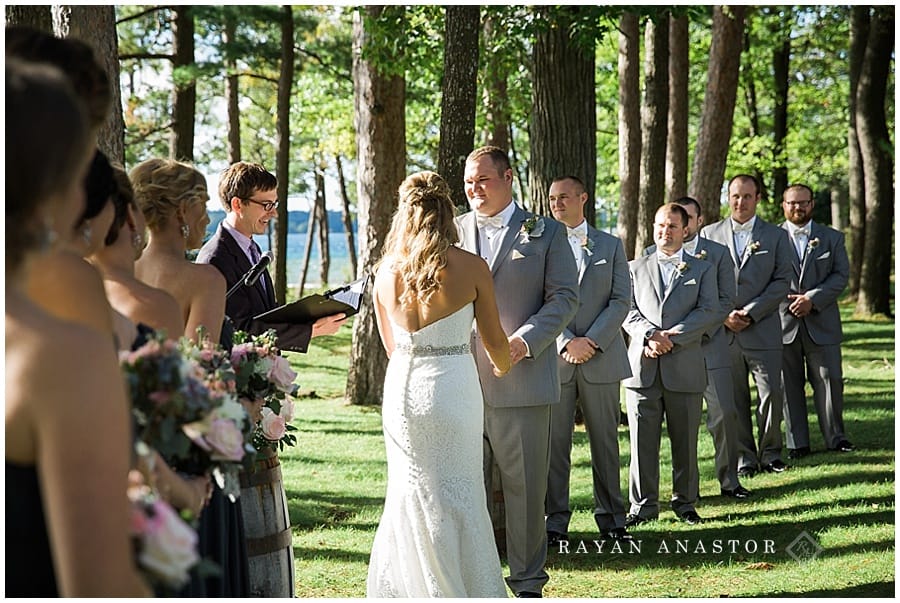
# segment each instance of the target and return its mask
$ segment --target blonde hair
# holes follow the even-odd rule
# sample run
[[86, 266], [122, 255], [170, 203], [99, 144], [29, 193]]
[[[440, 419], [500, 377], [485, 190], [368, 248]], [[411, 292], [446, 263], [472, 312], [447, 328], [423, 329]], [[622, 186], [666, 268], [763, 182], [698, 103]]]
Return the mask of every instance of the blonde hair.
[[415, 301], [425, 301], [440, 288], [439, 272], [446, 266], [448, 249], [460, 239], [454, 221], [455, 209], [451, 199], [450, 188], [440, 175], [434, 172], [424, 171], [409, 175], [399, 187], [399, 206], [393, 218], [391, 228], [386, 240], [383, 261], [390, 261], [391, 268], [400, 275], [405, 289], [400, 298], [401, 305], [408, 305]]
[[134, 192], [134, 200], [144, 215], [149, 229], [154, 232], [162, 229], [174, 218], [179, 210], [183, 210], [195, 203], [206, 203], [209, 198], [205, 176], [190, 164], [168, 159], [155, 158], [144, 161], [133, 168], [129, 174]]

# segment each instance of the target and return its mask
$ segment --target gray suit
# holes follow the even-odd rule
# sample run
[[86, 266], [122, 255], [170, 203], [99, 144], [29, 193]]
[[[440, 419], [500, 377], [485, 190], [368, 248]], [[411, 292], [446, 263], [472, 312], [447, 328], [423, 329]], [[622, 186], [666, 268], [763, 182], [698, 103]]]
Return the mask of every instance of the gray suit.
[[[540, 236], [526, 236], [519, 227], [532, 215], [516, 206], [491, 265], [501, 324], [508, 336], [519, 336], [527, 343], [530, 355], [517, 364], [501, 380], [493, 376], [489, 359], [476, 332], [473, 345], [485, 402], [485, 481], [490, 495], [492, 466], [495, 458], [500, 473], [506, 510], [507, 552], [510, 574], [507, 582], [513, 592], [540, 591], [549, 578], [544, 569], [546, 558], [546, 534], [543, 515], [547, 483], [550, 425], [550, 405], [558, 402], [560, 391], [555, 349], [555, 339], [576, 313], [578, 301], [577, 269], [567, 241], [565, 227], [551, 218], [541, 217], [544, 227]], [[456, 218], [462, 248], [478, 254], [479, 238], [474, 211]]]
[[[624, 381], [631, 439], [630, 493], [631, 513], [651, 520], [659, 515], [659, 453], [662, 420], [664, 414], [672, 450], [673, 493], [670, 505], [678, 515], [693, 510], [700, 491], [697, 459], [697, 441], [701, 410], [701, 397], [707, 382], [701, 339], [721, 313], [715, 269], [710, 262], [684, 257], [685, 269], [674, 276], [672, 284], [664, 291], [656, 254], [633, 260], [629, 264], [633, 284], [632, 307], [623, 326], [630, 336], [628, 354], [633, 376]], [[658, 358], [644, 356], [644, 348], [651, 331], [673, 329], [679, 333], [669, 336], [675, 348]]]
[[[786, 297], [791, 276], [790, 244], [784, 230], [757, 217], [749, 243], [742, 257], [737, 257], [730, 218], [702, 228], [702, 236], [726, 246], [735, 262], [736, 295], [734, 307], [748, 311], [753, 323], [738, 334], [726, 328], [729, 344], [734, 385], [734, 397], [738, 415], [737, 443], [739, 468], [756, 470], [775, 461], [781, 461], [782, 441], [781, 428], [783, 397], [781, 382], [781, 328], [777, 313], [778, 306]], [[756, 383], [759, 399], [756, 414], [759, 437], [754, 439], [749, 380], [751, 372]]]
[[[812, 386], [814, 402], [826, 447], [833, 450], [845, 436], [842, 416], [843, 400], [842, 361], [841, 354], [842, 328], [837, 299], [847, 285], [849, 273], [849, 263], [843, 235], [837, 230], [811, 222], [809, 241], [802, 261], [796, 253], [792, 254], [792, 275], [790, 293], [804, 293], [814, 302], [811, 314], [799, 319], [789, 312], [789, 301], [784, 301], [779, 308], [783, 332], [783, 379], [785, 391], [785, 416], [787, 443], [789, 448], [809, 447], [810, 442], [804, 386], [807, 377]], [[787, 223], [782, 227], [788, 232]]]
[[[719, 243], [697, 236], [694, 256], [710, 262], [716, 267], [719, 300], [721, 305], [721, 313], [702, 339], [707, 375], [707, 386], [703, 395], [707, 403], [707, 427], [714, 441], [716, 475], [722, 489], [733, 490], [740, 485], [737, 473], [737, 411], [734, 400], [733, 381], [727, 336], [722, 322], [734, 308], [735, 283], [734, 264], [728, 249]], [[657, 252], [654, 244], [644, 251], [644, 256]]]
[[[602, 532], [624, 527], [625, 510], [620, 486], [619, 465], [618, 428], [620, 413], [620, 382], [631, 374], [621, 327], [631, 304], [631, 280], [624, 248], [619, 239], [588, 225], [587, 236], [593, 249], [581, 251], [583, 266], [579, 274], [579, 308], [574, 318], [557, 338], [557, 359], [561, 384], [560, 403], [551, 409], [550, 465], [545, 509], [547, 530], [567, 534], [570, 517], [569, 493], [572, 438], [574, 426], [576, 399], [580, 400], [591, 450], [595, 521]], [[560, 355], [575, 337], [588, 337], [598, 346], [595, 355], [583, 364], [569, 364]]]

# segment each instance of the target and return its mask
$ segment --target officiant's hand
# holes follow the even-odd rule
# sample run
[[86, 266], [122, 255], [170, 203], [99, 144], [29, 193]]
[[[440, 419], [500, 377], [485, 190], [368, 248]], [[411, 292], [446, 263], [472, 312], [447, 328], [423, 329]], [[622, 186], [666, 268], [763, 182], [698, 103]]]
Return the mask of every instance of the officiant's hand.
[[313, 324], [312, 329], [311, 337], [330, 335], [336, 334], [340, 327], [344, 325], [347, 319], [346, 315], [343, 313], [323, 317], [319, 319]]

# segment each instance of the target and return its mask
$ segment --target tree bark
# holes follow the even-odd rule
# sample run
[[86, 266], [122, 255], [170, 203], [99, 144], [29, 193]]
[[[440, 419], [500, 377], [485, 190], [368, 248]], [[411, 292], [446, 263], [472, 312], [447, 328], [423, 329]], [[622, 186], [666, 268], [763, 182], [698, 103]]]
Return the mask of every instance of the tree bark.
[[53, 22], [51, 8], [49, 5], [28, 6], [20, 5], [7, 5], [5, 9], [6, 13], [6, 26], [26, 26], [50, 33], [53, 33]]
[[450, 187], [454, 204], [458, 207], [467, 208], [467, 199], [464, 188], [464, 177], [465, 159], [472, 150], [474, 145], [480, 20], [480, 7], [476, 5], [447, 6], [445, 10], [445, 29], [440, 128], [440, 139], [438, 153], [438, 171]]
[[[368, 42], [363, 18], [377, 19], [384, 13], [404, 10], [398, 6], [368, 6], [353, 13], [353, 45], [354, 117], [357, 138], [359, 231], [361, 239], [360, 269], [362, 274], [370, 274], [382, 250], [398, 200], [397, 190], [405, 175], [405, 83], [403, 76], [385, 75], [369, 60], [362, 57], [362, 48]], [[351, 404], [381, 405], [387, 360], [378, 334], [372, 303], [371, 287], [368, 287], [359, 313], [354, 320], [352, 349], [347, 384], [347, 397]]]
[[173, 77], [175, 86], [173, 112], [173, 124], [170, 143], [170, 154], [175, 160], [193, 162], [194, 127], [196, 104], [196, 81], [192, 75], [188, 75], [187, 70], [194, 65], [194, 35], [195, 27], [192, 7], [188, 6], [173, 6], [174, 16], [172, 21], [173, 35]]
[[315, 209], [316, 219], [319, 224], [320, 268], [320, 286], [327, 288], [329, 281], [330, 255], [329, 236], [329, 228], [327, 210], [324, 169], [318, 165], [315, 171], [316, 189], [316, 198]]
[[772, 185], [773, 195], [773, 202], [780, 203], [788, 183], [787, 157], [785, 155], [785, 142], [788, 132], [788, 101], [790, 57], [791, 53], [791, 32], [793, 20], [791, 6], [781, 7], [784, 12], [779, 23], [778, 32], [781, 36], [781, 45], [774, 48], [773, 53], [773, 74], [775, 94], [775, 105], [773, 115], [773, 150], [775, 162]]
[[483, 30], [484, 46], [487, 50], [484, 54], [485, 84], [483, 90], [483, 101], [485, 108], [485, 123], [486, 127], [483, 137], [484, 145], [496, 146], [506, 151], [510, 151], [510, 120], [509, 115], [506, 71], [503, 67], [501, 57], [498, 53], [493, 51], [495, 39], [499, 35], [495, 30], [495, 24], [489, 13], [484, 20]]
[[641, 113], [642, 134], [640, 180], [636, 242], [636, 254], [653, 243], [653, 222], [656, 209], [665, 202], [665, 179], [666, 145], [669, 91], [668, 80], [669, 48], [669, 35], [668, 16], [657, 22], [648, 19], [645, 29], [645, 90]]
[[239, 79], [237, 73], [236, 62], [229, 52], [229, 47], [236, 41], [236, 19], [232, 11], [226, 9], [224, 17], [223, 44], [223, 51], [225, 58], [226, 77], [225, 82], [225, 93], [227, 109], [227, 159], [229, 166], [241, 160], [241, 148], [239, 100]]
[[862, 161], [857, 133], [857, 89], [869, 33], [870, 21], [870, 6], [852, 6], [851, 11], [850, 34], [850, 75], [848, 147], [849, 151], [849, 233], [850, 258], [849, 296], [854, 299], [858, 298], [864, 252], [866, 207], [865, 184]]
[[[750, 137], [757, 138], [763, 136], [760, 124], [754, 73], [752, 69], [746, 69], [741, 72], [744, 80], [744, 90], [750, 128]], [[755, 153], [757, 160], [752, 171], [759, 184], [760, 200], [768, 198], [766, 178], [759, 166], [765, 158], [758, 149]], [[751, 49], [751, 41], [750, 32], [745, 30], [744, 35], [743, 51], [749, 53]]]
[[688, 89], [690, 65], [689, 58], [689, 45], [688, 20], [686, 16], [676, 18], [672, 16], [669, 21], [669, 100], [665, 179], [666, 201], [674, 201], [687, 195], [688, 157], [688, 124], [689, 120], [688, 103]]
[[120, 69], [118, 57], [118, 37], [116, 27], [115, 9], [113, 5], [96, 5], [92, 6], [72, 5], [61, 6], [56, 5], [53, 12], [55, 35], [62, 37], [70, 37], [80, 39], [92, 47], [99, 62], [105, 67], [109, 78], [112, 99], [110, 112], [105, 123], [98, 132], [98, 147], [111, 161], [124, 165], [124, 134], [125, 130], [119, 79]]
[[351, 274], [358, 278], [362, 277], [358, 273], [357, 259], [355, 239], [350, 208], [350, 200], [347, 192], [346, 181], [343, 170], [342, 161], [340, 155], [335, 155], [335, 160], [338, 176], [339, 187], [342, 203], [342, 221], [347, 238], [347, 245], [351, 267]]
[[640, 34], [638, 17], [635, 13], [623, 12], [619, 24], [618, 54], [619, 105], [618, 114], [618, 137], [620, 194], [617, 232], [624, 245], [627, 259], [635, 258], [635, 251], [640, 183], [641, 133], [640, 114]]
[[719, 220], [721, 216], [721, 200], [724, 181], [724, 173], [733, 122], [733, 117], [739, 74], [744, 22], [745, 7], [735, 5], [717, 6], [713, 10], [712, 39], [706, 89], [699, 131], [695, 148], [689, 194], [699, 201], [704, 210], [705, 223], [710, 224]]
[[887, 125], [885, 108], [887, 87], [894, 48], [894, 6], [876, 6], [873, 13], [864, 57], [857, 88], [857, 132], [864, 171], [866, 204], [866, 232], [864, 255], [856, 313], [865, 316], [878, 314], [890, 316], [890, 278], [891, 266], [892, 232], [894, 219], [893, 146]]
[[278, 180], [277, 192], [280, 203], [278, 208], [273, 249], [275, 256], [274, 279], [275, 296], [278, 304], [284, 304], [286, 300], [287, 278], [287, 261], [288, 199], [290, 183], [291, 130], [290, 132], [291, 97], [294, 74], [294, 26], [292, 6], [286, 5], [281, 7], [281, 51], [276, 113], [276, 173]]
[[573, 38], [571, 26], [580, 9], [576, 7], [536, 8], [538, 19], [551, 22], [549, 27], [537, 32], [533, 54], [533, 97], [530, 134], [531, 158], [529, 165], [529, 185], [532, 211], [542, 215], [551, 215], [547, 194], [554, 178], [573, 174], [583, 181], [588, 195], [584, 213], [589, 224], [595, 224], [594, 202], [596, 175], [596, 109], [594, 75], [594, 46], [586, 47]]

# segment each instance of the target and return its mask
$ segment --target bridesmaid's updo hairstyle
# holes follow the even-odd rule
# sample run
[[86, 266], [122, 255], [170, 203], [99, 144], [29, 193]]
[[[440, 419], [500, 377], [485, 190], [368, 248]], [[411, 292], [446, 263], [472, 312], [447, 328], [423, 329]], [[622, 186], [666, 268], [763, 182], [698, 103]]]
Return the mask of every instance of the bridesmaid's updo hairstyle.
[[429, 171], [423, 171], [408, 176], [399, 187], [399, 205], [385, 244], [385, 258], [389, 257], [394, 270], [401, 276], [405, 289], [400, 298], [401, 304], [408, 304], [416, 300], [426, 301], [441, 286], [437, 275], [446, 266], [448, 249], [459, 241], [458, 234], [454, 221], [455, 211], [449, 186], [439, 174]]
[[105, 245], [109, 246], [114, 244], [118, 239], [120, 233], [127, 219], [128, 211], [129, 206], [137, 209], [134, 199], [134, 192], [128, 175], [122, 166], [113, 163], [112, 167], [113, 177], [116, 186], [116, 190], [112, 196], [112, 200], [115, 211], [114, 219], [106, 236], [105, 241]]
[[[91, 150], [91, 135], [83, 106], [74, 94], [66, 77], [56, 68], [7, 57], [5, 65], [5, 170], [7, 175], [5, 197], [5, 264], [8, 271], [16, 271], [27, 254], [48, 246], [55, 232], [74, 225], [53, 224], [53, 207], [46, 207], [55, 196], [68, 193], [85, 166], [84, 156]], [[74, 199], [61, 199], [67, 203], [76, 203]]]
[[178, 221], [177, 214], [195, 203], [207, 203], [208, 197], [205, 176], [190, 164], [168, 159], [155, 158], [144, 161], [133, 168], [129, 174], [137, 205], [145, 217], [149, 230], [158, 232], [167, 226], [170, 221]]

